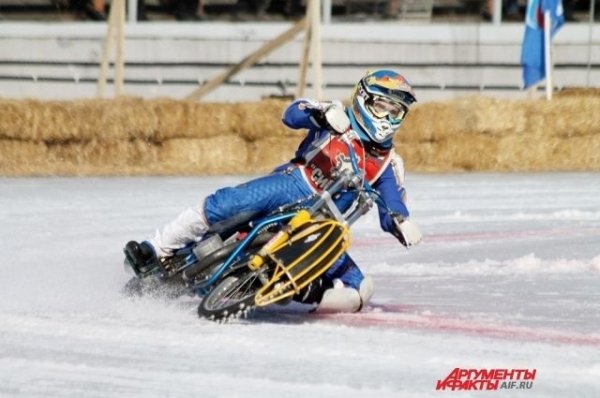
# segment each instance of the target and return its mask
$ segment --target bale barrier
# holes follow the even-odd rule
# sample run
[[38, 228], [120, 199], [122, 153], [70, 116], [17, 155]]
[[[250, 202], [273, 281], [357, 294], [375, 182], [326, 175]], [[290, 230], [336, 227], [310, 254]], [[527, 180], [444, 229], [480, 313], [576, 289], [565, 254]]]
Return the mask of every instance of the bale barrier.
[[[291, 158], [305, 132], [287, 129], [281, 122], [281, 114], [290, 101], [272, 99], [249, 103], [202, 103], [169, 99], [145, 99], [124, 97], [111, 100], [49, 101], [0, 99], [0, 174], [5, 176], [104, 175], [205, 175], [262, 173]], [[600, 90], [563, 90], [552, 101], [538, 100], [507, 100], [476, 96], [469, 96], [450, 101], [417, 104], [412, 109], [396, 137], [396, 147], [410, 171], [440, 172], [461, 171], [600, 171]]]

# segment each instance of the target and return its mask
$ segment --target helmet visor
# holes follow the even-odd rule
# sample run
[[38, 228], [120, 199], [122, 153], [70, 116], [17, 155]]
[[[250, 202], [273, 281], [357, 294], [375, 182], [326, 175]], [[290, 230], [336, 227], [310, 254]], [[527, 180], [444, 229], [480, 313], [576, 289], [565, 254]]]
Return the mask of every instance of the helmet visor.
[[404, 105], [398, 102], [395, 102], [383, 97], [375, 96], [372, 100], [368, 101], [366, 105], [373, 115], [378, 118], [382, 118], [389, 117], [397, 121], [401, 121], [405, 116], [408, 110]]

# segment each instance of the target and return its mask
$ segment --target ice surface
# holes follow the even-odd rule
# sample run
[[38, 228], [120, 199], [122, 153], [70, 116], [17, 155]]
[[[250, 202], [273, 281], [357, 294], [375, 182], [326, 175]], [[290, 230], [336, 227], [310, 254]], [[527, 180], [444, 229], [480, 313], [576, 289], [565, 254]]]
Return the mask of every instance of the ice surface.
[[[353, 228], [352, 255], [377, 282], [372, 304], [365, 313], [318, 316], [283, 307], [257, 313], [253, 319], [220, 325], [196, 318], [197, 299], [127, 299], [119, 291], [130, 276], [123, 271], [121, 248], [127, 240], [143, 238], [154, 229], [217, 188], [243, 181], [244, 177], [184, 178], [0, 178], [0, 397], [237, 397], [432, 397], [447, 396], [600, 397], [600, 173], [557, 173], [553, 174], [409, 174], [407, 184], [413, 219], [424, 230], [424, 243], [408, 251], [379, 229], [376, 213], [371, 212]], [[537, 376], [530, 391], [436, 392], [436, 380], [444, 379], [454, 368], [483, 369], [537, 369]]]

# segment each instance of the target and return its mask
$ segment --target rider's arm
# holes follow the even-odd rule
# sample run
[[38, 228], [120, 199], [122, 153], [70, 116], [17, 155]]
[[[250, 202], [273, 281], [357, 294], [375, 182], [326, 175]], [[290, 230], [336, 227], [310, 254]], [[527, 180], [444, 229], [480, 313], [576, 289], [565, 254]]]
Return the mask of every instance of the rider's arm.
[[388, 208], [378, 204], [380, 222], [382, 229], [393, 234], [403, 245], [409, 247], [417, 244], [421, 241], [422, 235], [417, 225], [409, 220], [409, 212], [406, 206], [406, 192], [403, 185], [404, 179], [404, 171], [402, 159], [397, 154], [393, 153], [389, 164], [373, 186], [379, 192]]
[[326, 102], [319, 102], [308, 99], [300, 99], [291, 103], [284, 112], [282, 118], [283, 123], [287, 126], [294, 129], [309, 129], [308, 134], [300, 144], [296, 152], [292, 162], [296, 162], [301, 161], [305, 153], [313, 142], [319, 139], [323, 133], [328, 134], [333, 130], [340, 132], [344, 132], [350, 127], [350, 122], [342, 104], [338, 101]]
[[285, 110], [282, 116], [283, 123], [288, 127], [294, 129], [313, 129], [321, 127], [319, 116], [322, 112], [323, 106], [318, 102], [310, 99], [302, 98], [291, 103]]
[[[393, 153], [389, 164], [381, 175], [373, 185], [373, 188], [378, 191], [387, 206], [392, 212], [397, 214], [406, 219], [409, 217], [409, 211], [406, 205], [406, 192], [403, 185], [404, 181], [404, 171], [403, 162], [400, 156], [395, 153]], [[393, 232], [393, 224], [389, 213], [386, 208], [378, 204], [378, 208], [381, 227], [385, 232]]]
[[305, 128], [310, 130], [315, 129], [323, 129], [340, 133], [344, 133], [350, 129], [350, 121], [347, 115], [344, 107], [340, 101], [319, 102], [307, 99], [299, 99], [291, 104], [284, 112], [282, 119], [283, 123], [287, 126], [294, 129]]

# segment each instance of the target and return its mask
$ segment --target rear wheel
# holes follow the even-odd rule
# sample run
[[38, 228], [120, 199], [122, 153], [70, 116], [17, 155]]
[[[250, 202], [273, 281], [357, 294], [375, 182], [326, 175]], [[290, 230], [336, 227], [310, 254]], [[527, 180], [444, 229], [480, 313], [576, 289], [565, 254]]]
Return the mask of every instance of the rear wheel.
[[261, 271], [252, 271], [248, 268], [247, 272], [241, 272], [228, 276], [218, 283], [203, 299], [199, 306], [198, 310], [199, 316], [218, 321], [239, 317], [245, 315], [254, 308], [254, 298], [257, 292], [263, 285]]

